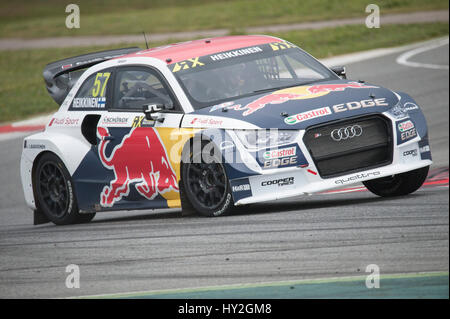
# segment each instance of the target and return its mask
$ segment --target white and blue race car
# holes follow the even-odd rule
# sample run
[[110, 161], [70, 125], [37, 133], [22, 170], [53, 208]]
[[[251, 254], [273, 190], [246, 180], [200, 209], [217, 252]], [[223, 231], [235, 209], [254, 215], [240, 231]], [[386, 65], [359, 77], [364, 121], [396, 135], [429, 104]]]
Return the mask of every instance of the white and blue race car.
[[34, 210], [35, 224], [51, 221], [57, 225], [90, 221], [98, 211], [148, 209], [181, 207], [184, 214], [197, 213], [206, 216], [218, 216], [227, 213], [235, 206], [320, 192], [361, 182], [372, 192], [380, 196], [399, 196], [414, 192], [423, 184], [432, 163], [425, 118], [419, 107], [409, 95], [362, 82], [346, 80], [344, 67], [329, 69], [297, 46], [284, 40], [268, 36], [230, 36], [192, 41], [144, 50], [132, 48], [98, 52], [50, 63], [43, 72], [48, 91], [60, 107], [46, 126], [45, 131], [25, 138], [21, 162], [21, 177], [27, 205]]

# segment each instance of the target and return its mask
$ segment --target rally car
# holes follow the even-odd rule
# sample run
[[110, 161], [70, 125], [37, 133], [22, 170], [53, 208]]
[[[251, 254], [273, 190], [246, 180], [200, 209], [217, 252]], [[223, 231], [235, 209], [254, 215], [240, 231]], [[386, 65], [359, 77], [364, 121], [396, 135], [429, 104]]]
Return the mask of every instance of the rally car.
[[228, 36], [179, 43], [145, 50], [130, 48], [92, 53], [51, 63], [45, 67], [43, 74], [49, 94], [60, 106], [43, 131], [25, 138], [21, 162], [21, 176], [26, 202], [34, 211], [35, 224], [51, 221], [57, 225], [90, 221], [99, 211], [148, 209], [181, 207], [183, 214], [197, 213], [206, 216], [219, 216], [229, 212], [236, 206], [320, 192], [361, 182], [372, 192], [380, 196], [400, 196], [416, 191], [423, 183], [432, 162], [425, 118], [417, 103], [407, 94], [393, 91], [362, 81], [347, 80], [344, 67], [328, 68], [296, 45], [278, 38], [267, 36]]

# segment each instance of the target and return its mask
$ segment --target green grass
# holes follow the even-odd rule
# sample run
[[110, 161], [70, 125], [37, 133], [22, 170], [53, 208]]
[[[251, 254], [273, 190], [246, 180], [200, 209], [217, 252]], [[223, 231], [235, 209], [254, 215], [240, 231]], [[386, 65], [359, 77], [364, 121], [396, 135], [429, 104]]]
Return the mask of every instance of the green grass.
[[[42, 113], [55, 111], [58, 107], [48, 94], [42, 76], [42, 70], [47, 63], [63, 58], [94, 51], [120, 47], [122, 46], [110, 46], [106, 47], [96, 47], [8, 51], [0, 52], [0, 123], [25, 118]], [[318, 30], [307, 30], [276, 34], [275, 35], [297, 44], [317, 58], [321, 58], [363, 50], [367, 50], [375, 48], [395, 46], [449, 34], [449, 23], [429, 23], [427, 24], [395, 25], [385, 25], [378, 29], [369, 29], [364, 26], [357, 25]], [[152, 47], [164, 43], [152, 43]], [[142, 42], [136, 45], [143, 47]]]
[[[66, 29], [65, 24], [66, 15], [65, 7], [69, 2], [53, 0], [36, 0], [30, 3], [29, 0], [18, 0], [12, 1], [0, 0], [0, 37], [21, 37], [28, 38], [37, 37], [128, 34], [138, 34], [144, 31], [148, 34], [169, 32], [225, 28], [231, 30], [241, 30], [245, 27], [263, 25], [293, 23], [366, 16], [365, 8], [370, 2], [363, 0], [344, 1], [340, 0], [316, 0], [312, 1], [298, 0], [191, 0], [154, 0], [150, 1], [140, 0], [131, 1], [119, 0], [100, 1], [82, 0], [75, 1], [80, 6], [81, 18], [81, 27], [77, 29]], [[448, 9], [448, 0], [377, 0], [381, 14], [403, 12], [440, 9]]]

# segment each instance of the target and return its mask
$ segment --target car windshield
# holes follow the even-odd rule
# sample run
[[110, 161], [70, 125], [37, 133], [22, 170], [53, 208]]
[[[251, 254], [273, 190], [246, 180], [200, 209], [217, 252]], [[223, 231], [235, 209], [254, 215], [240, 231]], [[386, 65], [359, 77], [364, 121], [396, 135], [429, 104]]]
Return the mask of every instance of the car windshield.
[[194, 108], [198, 109], [208, 106], [214, 105], [239, 98], [253, 95], [293, 86], [297, 86], [321, 81], [338, 79], [337, 75], [332, 72], [308, 54], [299, 48], [287, 43], [281, 44], [277, 42], [278, 48], [270, 44], [251, 47], [190, 59], [171, 65], [171, 69], [190, 100]]

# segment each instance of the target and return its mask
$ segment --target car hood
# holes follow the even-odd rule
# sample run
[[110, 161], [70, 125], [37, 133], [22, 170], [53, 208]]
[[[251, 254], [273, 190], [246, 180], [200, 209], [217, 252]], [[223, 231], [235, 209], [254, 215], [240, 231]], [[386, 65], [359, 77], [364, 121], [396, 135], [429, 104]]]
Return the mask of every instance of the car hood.
[[396, 105], [398, 101], [396, 94], [389, 90], [376, 85], [346, 80], [334, 80], [308, 85], [294, 87], [247, 97], [204, 108], [189, 114], [219, 117], [243, 121], [261, 128], [298, 129], [303, 129], [319, 123], [371, 113], [382, 113]]

